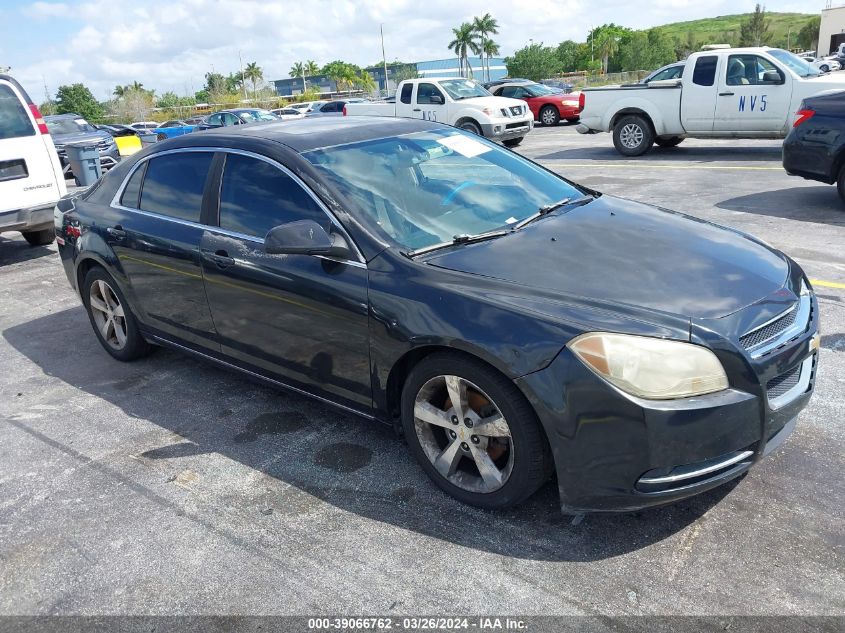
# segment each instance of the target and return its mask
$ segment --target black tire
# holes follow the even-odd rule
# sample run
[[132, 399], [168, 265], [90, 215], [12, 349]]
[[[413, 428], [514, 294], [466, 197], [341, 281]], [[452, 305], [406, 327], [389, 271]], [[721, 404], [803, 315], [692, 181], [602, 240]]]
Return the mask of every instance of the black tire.
[[823, 65], [821, 66], [820, 67], [820, 71], [826, 73], [830, 72], [830, 67], [827, 65]]
[[467, 119], [468, 120], [461, 121], [457, 127], [463, 130], [468, 131], [479, 136], [482, 136], [482, 131], [479, 125], [475, 121]]
[[566, 120], [568, 123], [573, 124], [577, 123], [580, 121], [580, 117], [575, 117], [571, 118], [567, 118]]
[[[137, 321], [119, 287], [112, 277], [102, 268], [102, 267], [96, 266], [86, 274], [81, 286], [81, 296], [95, 334], [103, 347], [113, 358], [125, 362], [132, 361], [147, 355], [155, 348], [144, 339], [140, 332]], [[123, 310], [123, 321], [125, 325], [126, 339], [124, 345], [118, 348], [106, 341], [97, 324], [95, 316], [91, 306], [91, 286], [100, 281], [104, 282], [116, 297]]]
[[166, 140], [167, 140], [168, 137], [163, 133], [158, 133], [157, 136], [157, 141], [160, 142]]
[[[414, 367], [405, 381], [401, 397], [401, 418], [405, 437], [414, 455], [424, 470], [437, 486], [463, 503], [487, 509], [500, 509], [514, 506], [525, 501], [547, 481], [552, 471], [552, 461], [547, 439], [532, 407], [512, 382], [494, 369], [471, 357], [458, 353], [442, 352], [427, 356]], [[456, 376], [472, 383], [486, 394], [505, 419], [510, 432], [508, 451], [514, 452], [510, 473], [498, 489], [488, 492], [474, 492], [455, 485], [437, 470], [423, 447], [417, 432], [414, 413], [415, 401], [421, 389], [433, 379], [446, 375]], [[472, 459], [460, 458], [470, 469], [474, 468]]]
[[841, 199], [845, 204], [845, 165], [843, 165], [839, 173], [837, 181], [837, 189]]
[[616, 123], [613, 130], [613, 142], [616, 149], [622, 155], [631, 157], [643, 155], [650, 150], [654, 142], [654, 134], [650, 124], [644, 117], [637, 115], [628, 115], [620, 118]]
[[50, 244], [55, 241], [55, 229], [52, 227], [46, 229], [34, 231], [26, 231], [21, 233], [30, 246], [42, 246]]
[[675, 136], [670, 137], [659, 137], [655, 138], [655, 144], [663, 148], [670, 148], [675, 147], [685, 140], [681, 137]]
[[560, 121], [560, 114], [557, 108], [551, 105], [546, 105], [540, 110], [538, 118], [541, 124], [545, 126], [556, 126]]
[[515, 147], [519, 145], [523, 141], [524, 137], [520, 137], [518, 138], [510, 139], [502, 141], [503, 145], [507, 147]]

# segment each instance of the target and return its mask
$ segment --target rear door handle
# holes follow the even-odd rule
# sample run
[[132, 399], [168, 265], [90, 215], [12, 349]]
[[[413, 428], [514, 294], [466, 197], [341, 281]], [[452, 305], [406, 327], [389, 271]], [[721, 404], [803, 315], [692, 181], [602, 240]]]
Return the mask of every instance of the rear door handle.
[[718, 96], [734, 96], [735, 93], [733, 92], [722, 92], [718, 94], [720, 95]]
[[126, 233], [123, 229], [121, 225], [115, 225], [117, 226], [107, 228], [106, 230], [109, 235], [117, 239], [122, 239], [126, 237]]
[[226, 268], [235, 264], [235, 259], [229, 256], [227, 251], [221, 249], [211, 253], [206, 250], [206, 256], [220, 268]]

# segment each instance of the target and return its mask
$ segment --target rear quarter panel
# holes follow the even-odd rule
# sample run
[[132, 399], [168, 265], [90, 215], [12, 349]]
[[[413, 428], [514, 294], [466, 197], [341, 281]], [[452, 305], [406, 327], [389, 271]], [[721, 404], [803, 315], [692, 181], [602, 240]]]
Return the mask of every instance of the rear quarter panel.
[[651, 119], [656, 135], [679, 135], [685, 132], [680, 119], [680, 110], [682, 90], [677, 86], [668, 87], [660, 86], [637, 88], [626, 88], [616, 87], [585, 89], [585, 107], [581, 114], [581, 123], [594, 130], [607, 132], [612, 131], [612, 126], [618, 114], [626, 111], [643, 113]]

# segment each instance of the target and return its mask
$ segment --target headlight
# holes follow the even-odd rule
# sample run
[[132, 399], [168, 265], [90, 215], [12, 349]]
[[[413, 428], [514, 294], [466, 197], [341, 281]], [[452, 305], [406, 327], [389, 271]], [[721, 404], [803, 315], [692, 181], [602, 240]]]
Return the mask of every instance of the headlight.
[[587, 333], [572, 340], [566, 346], [592, 370], [620, 389], [632, 395], [650, 399], [673, 399], [705, 394], [729, 388], [728, 381], [723, 367], [713, 352], [703, 347], [687, 343], [640, 336], [606, 333]]

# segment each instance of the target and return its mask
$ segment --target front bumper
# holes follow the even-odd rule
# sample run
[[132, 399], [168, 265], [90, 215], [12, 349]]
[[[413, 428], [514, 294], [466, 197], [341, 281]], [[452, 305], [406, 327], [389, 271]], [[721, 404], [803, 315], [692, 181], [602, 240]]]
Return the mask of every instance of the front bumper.
[[481, 125], [483, 136], [492, 140], [501, 141], [524, 137], [533, 129], [533, 118], [530, 114], [528, 118], [521, 120], [504, 119], [491, 123]]
[[[567, 514], [630, 511], [677, 501], [707, 491], [739, 476], [785, 441], [794, 429], [797, 416], [810, 400], [814, 386], [818, 359], [817, 318], [812, 319], [806, 332], [777, 353], [776, 358], [757, 362], [735, 351], [735, 361], [742, 366], [741, 376], [726, 366], [732, 387], [719, 393], [670, 401], [646, 400], [625, 394], [594, 374], [566, 347], [546, 369], [518, 378], [516, 383], [528, 397], [546, 431], [555, 461], [562, 510]], [[787, 399], [771, 400], [766, 388], [772, 372], [782, 373], [800, 367], [803, 373], [798, 388], [791, 391]]]
[[11, 211], [0, 213], [0, 232], [7, 231], [33, 231], [48, 228], [53, 225], [53, 215], [54, 203], [46, 206], [41, 206]]

